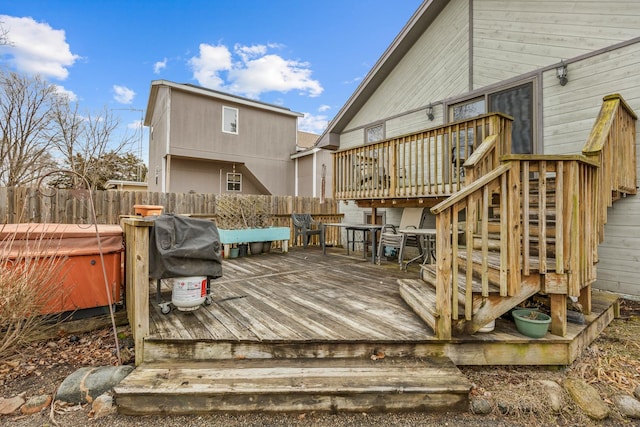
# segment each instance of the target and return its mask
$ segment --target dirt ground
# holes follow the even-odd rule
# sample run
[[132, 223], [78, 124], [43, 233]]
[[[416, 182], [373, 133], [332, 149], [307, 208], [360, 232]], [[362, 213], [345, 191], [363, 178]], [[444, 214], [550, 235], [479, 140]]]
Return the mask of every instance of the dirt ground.
[[[115, 414], [94, 420], [88, 406], [66, 406], [54, 401], [53, 407], [34, 415], [15, 414], [0, 416], [0, 425], [20, 427], [31, 426], [175, 426], [305, 426], [359, 426], [382, 425], [407, 426], [411, 425], [488, 426], [629, 426], [640, 425], [640, 421], [623, 418], [612, 403], [611, 397], [619, 393], [631, 394], [640, 384], [640, 301], [621, 300], [621, 313], [572, 365], [567, 367], [461, 367], [462, 372], [474, 383], [471, 397], [482, 396], [493, 402], [494, 408], [490, 415], [475, 415], [470, 412], [438, 414], [413, 413], [399, 414], [237, 414], [149, 417], [128, 417]], [[54, 395], [59, 384], [70, 374], [80, 367], [113, 365], [118, 364], [111, 327], [80, 335], [66, 335], [18, 348], [15, 354], [0, 362], [0, 397], [9, 398], [24, 392], [27, 398], [44, 394]], [[544, 379], [560, 382], [567, 378], [581, 378], [594, 386], [611, 409], [611, 414], [607, 420], [600, 422], [591, 421], [568, 397], [564, 409], [558, 414], [551, 413], [546, 398], [535, 380]], [[123, 348], [121, 355], [125, 363], [132, 363], [132, 356], [126, 348], [130, 340], [128, 327], [119, 327], [119, 341]]]

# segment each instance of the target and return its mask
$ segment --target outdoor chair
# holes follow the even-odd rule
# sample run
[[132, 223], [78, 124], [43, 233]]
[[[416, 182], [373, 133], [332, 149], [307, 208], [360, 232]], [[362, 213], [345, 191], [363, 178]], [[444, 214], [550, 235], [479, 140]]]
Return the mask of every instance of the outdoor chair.
[[[420, 236], [411, 234], [399, 233], [394, 225], [386, 225], [381, 234], [380, 241], [378, 248], [378, 263], [379, 263], [385, 247], [390, 247], [398, 250], [398, 260], [400, 268], [403, 268], [404, 249], [407, 247], [415, 247], [418, 249], [420, 256], [423, 256], [423, 249], [420, 240]], [[398, 229], [422, 228], [426, 216], [424, 208], [404, 208]]]
[[379, 244], [378, 246], [377, 263], [379, 266], [381, 258], [384, 253], [385, 247], [396, 249], [400, 269], [402, 269], [402, 262], [405, 243], [406, 235], [398, 232], [395, 226], [390, 224], [385, 224], [381, 232]]
[[291, 214], [294, 230], [293, 244], [297, 245], [299, 235], [302, 239], [302, 245], [306, 248], [309, 243], [311, 236], [315, 235], [319, 236], [320, 243], [322, 246], [324, 237], [322, 231], [322, 223], [314, 220], [310, 214], [301, 214], [293, 213]]

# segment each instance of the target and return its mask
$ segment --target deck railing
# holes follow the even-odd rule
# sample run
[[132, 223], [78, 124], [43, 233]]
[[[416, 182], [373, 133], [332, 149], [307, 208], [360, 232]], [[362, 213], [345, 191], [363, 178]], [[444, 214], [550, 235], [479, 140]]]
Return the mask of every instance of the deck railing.
[[[486, 166], [495, 161], [493, 138], [488, 138], [466, 165], [469, 180], [464, 188], [430, 210], [436, 215], [437, 236], [436, 241], [436, 335], [441, 339], [450, 339], [453, 319], [459, 318], [457, 287], [459, 271], [466, 271], [466, 283], [471, 283], [474, 263], [479, 263], [483, 297], [489, 294], [490, 270], [488, 264], [490, 250], [500, 250], [498, 275], [491, 280], [500, 283], [500, 295], [504, 297], [517, 295], [523, 281], [534, 272], [553, 277], [542, 285], [549, 294], [581, 296], [590, 307], [590, 286], [596, 277], [597, 249], [602, 237], [607, 208], [618, 193], [635, 193], [635, 115], [618, 95], [606, 98], [583, 155], [501, 155], [501, 165], [495, 168]], [[474, 311], [471, 286], [467, 286], [464, 303], [464, 318], [471, 321]], [[490, 231], [489, 212], [499, 205], [499, 229]]]
[[495, 135], [495, 144], [500, 148], [496, 151], [502, 154], [510, 153], [511, 141], [511, 118], [502, 114], [494, 113], [437, 127], [334, 153], [334, 175], [335, 199], [342, 200], [408, 198], [431, 197], [445, 197], [464, 187], [463, 164], [488, 136]]

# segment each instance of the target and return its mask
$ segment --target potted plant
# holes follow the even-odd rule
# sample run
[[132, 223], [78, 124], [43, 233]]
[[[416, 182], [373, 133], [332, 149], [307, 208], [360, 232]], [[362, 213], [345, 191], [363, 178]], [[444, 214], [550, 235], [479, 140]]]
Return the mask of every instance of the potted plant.
[[517, 328], [520, 333], [532, 338], [541, 338], [545, 336], [548, 330], [551, 320], [550, 316], [535, 309], [517, 309], [512, 311], [512, 315], [514, 319]]

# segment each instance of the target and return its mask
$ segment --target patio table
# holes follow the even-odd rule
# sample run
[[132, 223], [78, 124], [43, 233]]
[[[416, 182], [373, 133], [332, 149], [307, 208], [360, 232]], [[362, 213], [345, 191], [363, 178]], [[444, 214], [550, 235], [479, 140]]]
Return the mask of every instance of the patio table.
[[356, 232], [354, 231], [359, 231], [363, 232], [363, 255], [366, 259], [366, 245], [364, 243], [369, 232], [372, 236], [372, 263], [375, 263], [377, 238], [378, 232], [382, 229], [383, 225], [375, 224], [342, 223], [327, 223], [322, 225], [323, 240], [322, 242], [323, 252], [326, 256], [326, 231], [327, 227], [341, 227], [346, 229], [347, 233], [347, 254], [349, 251], [349, 245], [351, 242], [349, 238], [349, 231]]
[[435, 262], [435, 256], [433, 255], [436, 233], [436, 229], [432, 228], [406, 228], [404, 229], [398, 229], [398, 232], [407, 235], [416, 235], [420, 237], [421, 246], [419, 255], [409, 260], [404, 266], [405, 270], [409, 264], [418, 260], [422, 259], [422, 264], [431, 263], [432, 257]]

